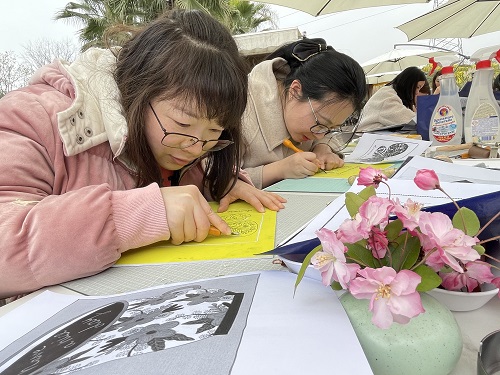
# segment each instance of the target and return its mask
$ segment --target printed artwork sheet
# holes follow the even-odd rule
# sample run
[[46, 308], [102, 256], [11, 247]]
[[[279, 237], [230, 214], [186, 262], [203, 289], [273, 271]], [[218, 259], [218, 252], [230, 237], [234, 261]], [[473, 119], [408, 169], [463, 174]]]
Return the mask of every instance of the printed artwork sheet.
[[[202, 243], [194, 242], [184, 243], [180, 245], [173, 245], [168, 241], [160, 242], [147, 246], [125, 252], [118, 261], [117, 265], [152, 264], [170, 262], [179, 262], [253, 257], [274, 247], [276, 228], [276, 211], [267, 210], [262, 214], [249, 204], [245, 202], [237, 202], [231, 204], [226, 212], [218, 213], [238, 236], [209, 236]], [[216, 212], [217, 204], [210, 202], [212, 207]]]
[[410, 138], [376, 134], [364, 133], [358, 142], [353, 152], [345, 157], [345, 162], [372, 164], [404, 161], [407, 157], [419, 155], [423, 154], [432, 143], [431, 141], [426, 141]]
[[[243, 374], [296, 374], [319, 373], [324, 370], [325, 362], [316, 360], [327, 349], [330, 363], [335, 363], [335, 371], [341, 374], [363, 375], [372, 373], [347, 316], [334, 292], [317, 281], [304, 279], [294, 296], [293, 292], [296, 275], [281, 271], [267, 271], [163, 286], [120, 295], [101, 297], [63, 296], [50, 292], [43, 293], [0, 318], [0, 371], [3, 375], [100, 374], [142, 374], [208, 375]], [[39, 316], [45, 317], [41, 322]]]

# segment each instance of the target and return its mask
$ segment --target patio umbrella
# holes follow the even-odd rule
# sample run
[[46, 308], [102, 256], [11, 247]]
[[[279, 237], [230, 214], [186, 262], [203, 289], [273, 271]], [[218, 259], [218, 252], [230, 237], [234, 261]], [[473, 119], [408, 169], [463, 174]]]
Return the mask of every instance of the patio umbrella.
[[454, 0], [448, 2], [432, 11], [405, 23], [397, 27], [407, 35], [409, 41], [419, 39], [450, 38], [470, 38], [474, 36], [500, 31], [500, 1], [484, 0]]
[[389, 72], [382, 74], [374, 74], [366, 75], [366, 81], [368, 84], [372, 84], [377, 85], [389, 82], [393, 80], [400, 72], [401, 71], [396, 71], [394, 72]]
[[390, 73], [390, 72], [401, 71], [408, 67], [413, 66], [420, 67], [429, 63], [429, 58], [432, 57], [447, 56], [445, 55], [453, 56], [454, 52], [448, 52], [426, 49], [393, 49], [391, 51], [378, 56], [362, 64], [361, 64], [366, 75], [380, 75]]
[[427, 3], [431, 0], [352, 0], [273, 0], [269, 1], [255, 1], [257, 2], [278, 5], [302, 11], [310, 14], [314, 16], [318, 16], [323, 14], [334, 13], [348, 10], [389, 5], [395, 5], [415, 3]]

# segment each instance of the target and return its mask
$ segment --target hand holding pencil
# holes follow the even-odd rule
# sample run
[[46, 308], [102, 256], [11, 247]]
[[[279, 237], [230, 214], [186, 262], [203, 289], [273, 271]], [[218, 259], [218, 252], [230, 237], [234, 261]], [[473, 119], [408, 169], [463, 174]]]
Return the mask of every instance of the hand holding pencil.
[[[302, 153], [305, 151], [296, 147], [289, 139], [285, 139], [283, 142], [283, 145], [288, 148], [292, 150], [296, 153]], [[321, 164], [319, 160], [315, 158], [314, 162], [317, 166], [319, 170], [325, 173], [327, 172], [320, 166]]]

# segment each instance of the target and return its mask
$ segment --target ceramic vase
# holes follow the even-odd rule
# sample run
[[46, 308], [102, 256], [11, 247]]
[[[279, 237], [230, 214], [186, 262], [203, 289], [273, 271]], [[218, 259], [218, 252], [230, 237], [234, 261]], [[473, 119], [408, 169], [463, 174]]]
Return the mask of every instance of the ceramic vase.
[[393, 323], [389, 329], [380, 329], [371, 322], [372, 314], [369, 310], [369, 300], [361, 300], [354, 298], [348, 291], [339, 298], [345, 309], [372, 369], [375, 375], [447, 375], [453, 370], [459, 359], [462, 351], [462, 338], [460, 329], [451, 311], [430, 295], [422, 292], [421, 297], [425, 312], [414, 318], [407, 324]]

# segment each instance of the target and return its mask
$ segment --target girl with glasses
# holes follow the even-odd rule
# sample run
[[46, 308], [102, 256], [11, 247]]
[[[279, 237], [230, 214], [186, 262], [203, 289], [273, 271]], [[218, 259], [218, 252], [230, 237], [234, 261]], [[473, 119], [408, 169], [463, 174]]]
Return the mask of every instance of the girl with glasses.
[[254, 188], [242, 174], [238, 174], [241, 119], [247, 100], [247, 69], [229, 32], [209, 15], [198, 11], [176, 11], [165, 15], [136, 33], [121, 48], [89, 49], [72, 63], [57, 61], [40, 69], [31, 80], [30, 86], [9, 93], [0, 100], [0, 156], [3, 168], [0, 177], [0, 211], [2, 254], [0, 262], [0, 298], [28, 292], [46, 286], [98, 273], [115, 263], [122, 252], [163, 240], [170, 240], [173, 244], [206, 239], [211, 225], [228, 235], [231, 228], [208, 206], [207, 199], [220, 201], [220, 210], [225, 210], [229, 203], [237, 199], [244, 199], [261, 212], [266, 207], [275, 210], [282, 209], [284, 198]]
[[[358, 63], [348, 56], [336, 51], [322, 39], [303, 39], [296, 42], [283, 46], [254, 67], [249, 76], [249, 92], [248, 103], [243, 119], [243, 130], [244, 142], [242, 166], [257, 187], [264, 188], [280, 180], [288, 178], [302, 178], [315, 174], [319, 169], [330, 170], [343, 165], [342, 155], [334, 146], [341, 146], [334, 141], [342, 130], [341, 125], [359, 108], [366, 94], [366, 86], [364, 72]], [[288, 139], [303, 152], [295, 152], [283, 145], [283, 141]]]

